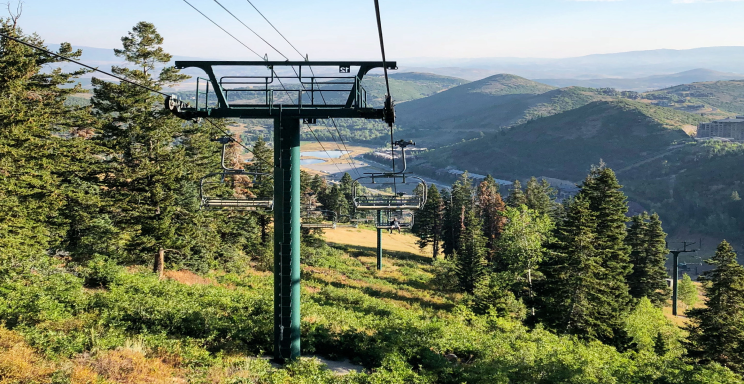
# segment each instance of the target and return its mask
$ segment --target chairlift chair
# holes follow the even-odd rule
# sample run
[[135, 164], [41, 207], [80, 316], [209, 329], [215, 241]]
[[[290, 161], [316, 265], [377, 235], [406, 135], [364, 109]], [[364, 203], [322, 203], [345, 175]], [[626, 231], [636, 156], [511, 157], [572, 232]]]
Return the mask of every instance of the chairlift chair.
[[376, 222], [376, 228], [389, 230], [394, 228], [392, 224], [393, 218], [397, 218], [398, 224], [399, 229], [412, 229], [414, 222], [414, 215], [412, 211], [404, 210], [388, 210], [383, 212], [382, 210], [381, 221]]
[[337, 214], [333, 211], [316, 209], [318, 210], [309, 210], [305, 211], [301, 218], [301, 227], [309, 229], [335, 229], [337, 224]]
[[258, 196], [254, 193], [270, 175], [265, 173], [247, 171], [240, 169], [232, 169], [225, 166], [226, 145], [234, 139], [228, 137], [223, 137], [213, 140], [222, 143], [221, 166], [221, 171], [208, 174], [200, 179], [200, 207], [204, 209], [219, 210], [252, 211], [264, 210], [269, 211], [273, 210], [273, 192], [270, 197]]
[[[363, 176], [355, 180], [352, 189], [352, 198], [355, 209], [362, 211], [384, 210], [388, 211], [411, 210], [422, 209], [427, 199], [427, 184], [422, 178], [410, 175], [405, 173], [407, 167], [404, 147], [415, 144], [410, 141], [399, 140], [393, 144], [401, 148], [403, 170], [396, 172], [364, 173], [369, 176]], [[373, 185], [384, 188], [390, 187], [394, 193], [389, 194], [379, 191], [372, 194]], [[412, 192], [405, 192], [408, 188]]]

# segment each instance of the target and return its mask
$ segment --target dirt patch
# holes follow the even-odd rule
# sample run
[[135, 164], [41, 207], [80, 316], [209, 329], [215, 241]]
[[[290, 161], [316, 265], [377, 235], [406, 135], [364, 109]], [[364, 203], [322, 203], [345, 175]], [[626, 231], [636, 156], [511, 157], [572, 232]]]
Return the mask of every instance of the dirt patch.
[[211, 285], [215, 284], [211, 279], [205, 278], [198, 275], [190, 271], [186, 270], [182, 270], [178, 271], [165, 271], [164, 276], [169, 279], [176, 281], [183, 284], [190, 285]]

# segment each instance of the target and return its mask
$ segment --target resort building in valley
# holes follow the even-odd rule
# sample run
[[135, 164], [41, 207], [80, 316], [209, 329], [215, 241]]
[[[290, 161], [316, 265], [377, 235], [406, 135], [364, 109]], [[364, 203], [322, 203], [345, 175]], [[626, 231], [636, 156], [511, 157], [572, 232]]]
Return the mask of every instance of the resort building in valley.
[[699, 123], [696, 138], [729, 138], [735, 140], [744, 140], [744, 116], [736, 116], [736, 118], [730, 118], [718, 120], [707, 123]]

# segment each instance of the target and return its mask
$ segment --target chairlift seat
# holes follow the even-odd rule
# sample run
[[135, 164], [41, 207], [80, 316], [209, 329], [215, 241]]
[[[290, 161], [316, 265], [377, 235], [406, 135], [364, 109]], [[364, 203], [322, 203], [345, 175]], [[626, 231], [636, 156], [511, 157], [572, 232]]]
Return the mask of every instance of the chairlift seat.
[[222, 209], [243, 210], [248, 211], [269, 210], [273, 210], [273, 200], [259, 199], [249, 199], [233, 198], [229, 199], [225, 198], [204, 198], [202, 201], [202, 207], [209, 209]]

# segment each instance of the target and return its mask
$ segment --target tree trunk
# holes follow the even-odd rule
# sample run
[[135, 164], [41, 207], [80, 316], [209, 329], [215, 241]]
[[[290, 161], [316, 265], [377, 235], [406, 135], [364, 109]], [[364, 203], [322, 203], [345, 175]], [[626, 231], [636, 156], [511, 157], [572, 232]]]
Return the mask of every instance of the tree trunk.
[[160, 280], [161, 280], [163, 276], [164, 270], [164, 263], [165, 251], [163, 248], [159, 248], [159, 249], [155, 257], [153, 272], [158, 274], [159, 281]]
[[[532, 285], [531, 272], [531, 268], [528, 268], [527, 272], [528, 276], [529, 294], [531, 304], [533, 304], [533, 296]], [[536, 315], [535, 314], [535, 310], [534, 305], [532, 305], [531, 310], [532, 316]]]

